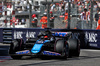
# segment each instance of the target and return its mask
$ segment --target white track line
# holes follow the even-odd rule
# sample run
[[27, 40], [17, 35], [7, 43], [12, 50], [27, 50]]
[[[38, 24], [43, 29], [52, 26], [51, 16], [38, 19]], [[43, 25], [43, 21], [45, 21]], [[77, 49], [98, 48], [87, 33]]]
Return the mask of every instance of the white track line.
[[100, 52], [100, 50], [90, 49], [83, 49], [80, 51], [91, 51]]

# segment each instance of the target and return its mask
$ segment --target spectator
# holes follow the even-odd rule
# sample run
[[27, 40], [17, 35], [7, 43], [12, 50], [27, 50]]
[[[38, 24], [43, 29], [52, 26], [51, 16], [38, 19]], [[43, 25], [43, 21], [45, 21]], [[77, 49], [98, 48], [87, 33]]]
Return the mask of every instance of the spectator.
[[86, 7], [83, 12], [79, 15], [81, 15], [81, 20], [86, 20], [86, 15], [87, 11]]
[[89, 8], [89, 9], [86, 13], [86, 19], [87, 23], [90, 22], [90, 12], [91, 8]]
[[19, 24], [19, 19], [16, 19], [15, 25], [16, 23], [16, 25]]
[[51, 11], [53, 11], [55, 7], [55, 4], [53, 4], [49, 5], [51, 6]]
[[82, 2], [82, 8], [85, 8], [85, 4], [86, 3]]
[[61, 9], [62, 7], [62, 12], [64, 12], [65, 6], [65, 4], [63, 2]]
[[97, 4], [98, 8], [100, 8], [100, 1], [98, 1]]
[[21, 21], [22, 26], [24, 23], [25, 25], [25, 21], [24, 17]]
[[50, 27], [53, 28], [54, 28], [54, 16], [52, 11], [50, 11]]
[[42, 18], [40, 20], [41, 24], [42, 22], [42, 26], [43, 30], [45, 28], [47, 28], [47, 13], [44, 13]]
[[81, 28], [84, 29], [84, 25], [86, 28], [85, 23], [86, 25], [86, 17], [87, 9], [85, 8], [83, 12], [79, 15], [81, 15], [81, 21], [82, 19], [81, 24]]
[[97, 14], [99, 14], [98, 25], [96, 29], [99, 29], [100, 31], [100, 12]]
[[99, 11], [98, 9], [97, 12], [95, 15], [94, 20], [96, 24], [97, 22], [97, 27], [98, 25], [99, 13], [98, 15]]
[[59, 10], [61, 13], [61, 11], [62, 7], [61, 9], [62, 3], [62, 1], [60, 0], [59, 6]]
[[37, 19], [36, 14], [33, 14], [32, 17], [33, 18], [32, 23], [32, 27], [37, 27], [38, 20]]
[[64, 21], [62, 22], [66, 22], [68, 19], [68, 10], [66, 10], [64, 16]]
[[94, 8], [97, 9], [97, 6], [98, 8], [96, 1], [94, 4]]
[[68, 9], [68, 3], [69, 2], [65, 1], [65, 10]]
[[65, 21], [66, 25], [65, 27], [67, 28], [68, 23], [67, 25], [68, 21], [68, 10], [66, 10], [64, 16], [63, 24]]
[[82, 11], [82, 7], [80, 6], [79, 6], [78, 11], [79, 15]]
[[27, 1], [25, 0], [24, 0], [23, 4], [24, 2], [24, 5], [27, 5]]

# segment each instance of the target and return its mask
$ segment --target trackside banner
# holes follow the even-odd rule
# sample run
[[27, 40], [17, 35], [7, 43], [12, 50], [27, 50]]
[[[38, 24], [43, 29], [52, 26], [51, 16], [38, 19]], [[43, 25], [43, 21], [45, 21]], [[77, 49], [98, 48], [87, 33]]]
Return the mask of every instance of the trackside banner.
[[[55, 32], [72, 32], [72, 38], [78, 38], [80, 40], [81, 48], [86, 48], [91, 47], [100, 48], [100, 30], [81, 30], [77, 29], [79, 30], [74, 30], [60, 29], [50, 29], [50, 31]], [[24, 42], [29, 38], [36, 38], [40, 31], [43, 31], [47, 29], [40, 29], [26, 28], [12, 28], [12, 39], [18, 39], [22, 38], [24, 41]], [[1, 32], [0, 37], [4, 37], [3, 36], [3, 32], [1, 28], [0, 32], [0, 34]], [[1, 38], [0, 41], [0, 42], [4, 42], [3, 41], [2, 39], [4, 38]]]

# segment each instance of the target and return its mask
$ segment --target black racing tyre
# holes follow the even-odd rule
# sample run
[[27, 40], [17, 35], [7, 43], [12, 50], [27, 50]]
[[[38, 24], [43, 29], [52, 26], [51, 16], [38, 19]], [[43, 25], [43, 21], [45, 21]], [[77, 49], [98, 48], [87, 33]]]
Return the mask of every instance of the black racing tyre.
[[72, 39], [72, 38], [68, 40], [69, 50], [69, 57], [76, 56], [77, 58], [80, 54], [80, 45], [78, 40], [76, 39]]
[[56, 52], [61, 53], [62, 54], [62, 58], [65, 59], [67, 59], [69, 51], [68, 53], [68, 45], [66, 45], [64, 44], [64, 40], [58, 40], [56, 44]]
[[[21, 59], [22, 56], [18, 56], [16, 55], [13, 56], [13, 54], [16, 54], [14, 53], [21, 50], [25, 47], [23, 45], [22, 47], [23, 43], [23, 41], [19, 39], [17, 40], [13, 40], [11, 45], [10, 46], [9, 52], [10, 56], [14, 59]], [[22, 44], [21, 44], [21, 43], [22, 43]]]
[[18, 46], [19, 42], [17, 40], [13, 40], [10, 46], [9, 54], [14, 54], [18, 49], [18, 48], [19, 44]]
[[77, 48], [74, 55], [75, 57], [79, 57], [80, 53], [80, 42], [81, 41], [77, 40], [78, 44], [77, 42]]

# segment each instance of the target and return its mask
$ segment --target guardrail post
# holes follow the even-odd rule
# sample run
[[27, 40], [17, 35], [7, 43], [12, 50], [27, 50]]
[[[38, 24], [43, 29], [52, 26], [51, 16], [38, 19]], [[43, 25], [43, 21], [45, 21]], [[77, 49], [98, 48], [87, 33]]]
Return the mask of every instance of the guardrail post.
[[91, 0], [91, 6], [90, 17], [90, 29], [92, 29], [93, 19], [93, 1]]
[[68, 0], [68, 27], [66, 28], [70, 29], [70, 14], [71, 8], [71, 4], [70, 0]]
[[32, 6], [33, 5], [29, 4], [29, 24], [28, 28], [30, 28], [32, 23], [31, 24], [32, 20], [32, 16], [31, 18], [32, 14]]
[[49, 9], [50, 7], [48, 3], [47, 6], [47, 27], [50, 28], [50, 18], [49, 20], [50, 16], [49, 11], [50, 13]]

